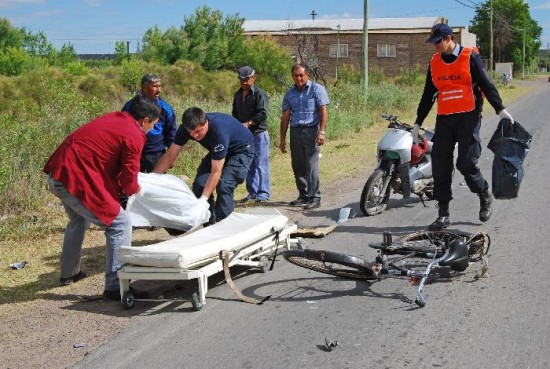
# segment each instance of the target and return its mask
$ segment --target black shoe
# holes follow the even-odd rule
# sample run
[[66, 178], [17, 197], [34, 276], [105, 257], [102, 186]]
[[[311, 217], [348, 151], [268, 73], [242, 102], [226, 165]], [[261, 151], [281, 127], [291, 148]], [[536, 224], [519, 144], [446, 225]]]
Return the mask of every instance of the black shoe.
[[304, 209], [309, 210], [314, 209], [320, 207], [321, 203], [320, 199], [314, 199], [309, 202], [303, 207]]
[[[103, 299], [107, 301], [121, 301], [121, 299], [120, 290], [104, 290], [103, 295]], [[132, 293], [135, 299], [145, 299], [149, 297], [149, 296], [148, 292], [144, 291], [139, 291], [135, 290], [132, 286], [131, 288], [130, 286], [129, 293]]]
[[60, 283], [63, 285], [69, 285], [87, 277], [87, 275], [85, 272], [81, 271], [78, 273], [70, 277], [65, 277], [60, 278]]
[[290, 205], [293, 206], [303, 206], [309, 203], [309, 202], [306, 198], [300, 197], [297, 198], [297, 199], [290, 202]]
[[450, 220], [448, 216], [439, 216], [433, 223], [429, 225], [428, 230], [431, 231], [440, 231], [445, 228], [447, 228], [450, 224]]
[[493, 197], [491, 193], [487, 190], [483, 192], [478, 194], [480, 201], [479, 221], [485, 222], [490, 219], [490, 218], [492, 214], [492, 210], [491, 205], [493, 201]]
[[254, 198], [249, 195], [248, 195], [244, 198], [239, 200], [238, 203], [243, 204], [244, 204], [255, 201], [255, 198]]

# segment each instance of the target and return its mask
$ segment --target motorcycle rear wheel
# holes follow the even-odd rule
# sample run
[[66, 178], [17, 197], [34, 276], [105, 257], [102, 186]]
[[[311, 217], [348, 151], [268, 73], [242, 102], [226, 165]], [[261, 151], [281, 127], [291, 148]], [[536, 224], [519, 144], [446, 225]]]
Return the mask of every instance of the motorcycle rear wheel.
[[[390, 179], [388, 173], [381, 169], [376, 169], [371, 175], [367, 181], [362, 192], [360, 202], [360, 209], [365, 216], [373, 216], [382, 213], [386, 208], [389, 200], [391, 187], [389, 183]], [[387, 181], [386, 191], [383, 194], [382, 192]]]

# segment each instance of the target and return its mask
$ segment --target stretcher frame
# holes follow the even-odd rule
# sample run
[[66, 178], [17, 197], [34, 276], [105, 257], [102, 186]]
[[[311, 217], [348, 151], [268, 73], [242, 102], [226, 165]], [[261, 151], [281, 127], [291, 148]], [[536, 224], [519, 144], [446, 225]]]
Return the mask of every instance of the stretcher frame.
[[235, 293], [244, 301], [254, 303], [260, 303], [264, 302], [248, 298], [243, 298], [240, 291], [236, 291], [229, 275], [229, 267], [237, 265], [260, 268], [261, 272], [267, 272], [270, 268], [269, 255], [275, 255], [280, 248], [291, 249], [290, 235], [297, 230], [297, 224], [287, 224], [279, 228], [273, 227], [270, 232], [243, 246], [235, 249], [229, 248], [220, 251], [218, 255], [201, 260], [184, 268], [154, 267], [126, 264], [117, 272], [120, 284], [121, 303], [125, 309], [131, 309], [136, 301], [163, 301], [159, 299], [135, 299], [130, 290], [130, 281], [141, 280], [198, 280], [198, 290], [192, 294], [191, 302], [194, 310], [199, 311], [206, 303], [206, 294], [208, 290], [208, 277], [220, 272], [225, 269], [226, 280]]

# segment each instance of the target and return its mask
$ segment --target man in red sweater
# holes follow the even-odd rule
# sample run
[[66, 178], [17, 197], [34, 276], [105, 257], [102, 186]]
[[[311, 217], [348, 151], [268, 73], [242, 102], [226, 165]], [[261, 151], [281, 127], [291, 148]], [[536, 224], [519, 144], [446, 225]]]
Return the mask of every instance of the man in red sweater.
[[106, 265], [104, 298], [108, 300], [120, 300], [119, 285], [117, 270], [121, 267], [118, 257], [118, 251], [121, 246], [131, 244], [132, 228], [130, 217], [120, 205], [119, 200], [121, 193], [129, 196], [139, 193], [141, 189], [137, 180], [142, 152], [146, 139], [145, 135], [159, 119], [161, 111], [156, 101], [137, 94], [133, 99], [129, 112], [114, 112], [99, 117], [85, 124], [70, 134], [59, 146], [46, 163], [43, 170], [48, 176], [48, 182], [51, 192], [61, 200], [69, 219], [65, 232], [60, 263], [61, 283], [66, 286], [87, 276], [80, 268], [81, 252], [86, 229], [93, 223], [105, 229], [106, 241]]

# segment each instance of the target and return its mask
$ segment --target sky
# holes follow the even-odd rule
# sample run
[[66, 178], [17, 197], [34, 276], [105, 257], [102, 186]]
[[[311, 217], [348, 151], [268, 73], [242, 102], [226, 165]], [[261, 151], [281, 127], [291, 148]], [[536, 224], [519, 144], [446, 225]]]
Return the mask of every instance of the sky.
[[[85, 0], [0, 0], [0, 18], [7, 18], [14, 27], [23, 27], [32, 32], [44, 32], [51, 43], [58, 49], [64, 44], [71, 43], [79, 54], [92, 53], [113, 53], [115, 41], [129, 41], [131, 53], [137, 49], [146, 30], [157, 25], [163, 31], [173, 26], [178, 28], [184, 24], [184, 17], [193, 15], [196, 8], [204, 6], [220, 11], [226, 16], [237, 15], [248, 20], [284, 20], [311, 19], [312, 10], [316, 13], [316, 19], [325, 18], [341, 19], [346, 18], [363, 18], [364, 0], [275, 0], [253, 1], [223, 0]], [[449, 19], [449, 26], [468, 26], [475, 13], [475, 4], [485, 2], [481, 0], [368, 0], [369, 18], [404, 17], [434, 17], [443, 16]], [[541, 40], [544, 49], [550, 44], [550, 0], [528, 0], [531, 16], [543, 29]]]

